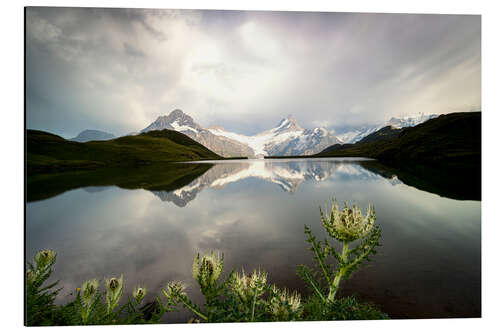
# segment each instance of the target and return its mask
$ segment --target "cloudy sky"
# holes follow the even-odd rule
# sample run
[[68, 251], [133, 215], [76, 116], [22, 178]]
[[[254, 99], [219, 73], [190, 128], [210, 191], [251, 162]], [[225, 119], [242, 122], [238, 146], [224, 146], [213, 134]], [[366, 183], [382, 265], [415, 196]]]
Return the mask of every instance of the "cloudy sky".
[[26, 13], [26, 127], [49, 131], [70, 138], [84, 129], [98, 129], [121, 135], [144, 128], [158, 117], [178, 107], [190, 115], [202, 126], [220, 125], [228, 129], [250, 135], [274, 126], [285, 116], [292, 114], [303, 127], [324, 126], [339, 132], [353, 127], [387, 120], [392, 116], [477, 110], [481, 108], [481, 20], [479, 16], [465, 15], [431, 15], [229, 11], [210, 11], [66, 8], [27, 8]]

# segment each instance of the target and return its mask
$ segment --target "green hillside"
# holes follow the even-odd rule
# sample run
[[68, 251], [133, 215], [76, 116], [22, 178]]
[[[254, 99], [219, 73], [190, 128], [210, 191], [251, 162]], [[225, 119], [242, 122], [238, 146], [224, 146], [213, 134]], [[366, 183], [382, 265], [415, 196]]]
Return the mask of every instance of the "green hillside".
[[359, 141], [359, 143], [365, 143], [379, 141], [384, 140], [388, 140], [396, 138], [403, 130], [404, 129], [399, 128], [395, 128], [391, 126], [386, 126], [375, 132], [369, 135], [368, 135]]
[[[454, 167], [458, 168], [467, 167], [472, 167], [480, 169], [481, 161], [481, 112], [468, 112], [443, 115], [425, 122], [414, 127], [406, 128], [392, 138], [380, 140], [367, 140], [355, 144], [331, 146], [314, 157], [371, 157], [392, 164], [401, 164], [414, 163], [439, 167]], [[377, 132], [371, 135], [376, 136]]]
[[46, 132], [35, 130], [27, 130], [27, 154], [26, 158], [28, 175], [39, 173], [55, 172], [73, 170], [90, 170], [105, 167], [132, 167], [164, 162], [203, 160], [221, 159], [223, 158], [187, 136], [178, 132], [169, 130], [153, 131], [135, 136], [127, 136], [105, 141], [93, 141], [84, 143], [69, 141], [59, 136]]

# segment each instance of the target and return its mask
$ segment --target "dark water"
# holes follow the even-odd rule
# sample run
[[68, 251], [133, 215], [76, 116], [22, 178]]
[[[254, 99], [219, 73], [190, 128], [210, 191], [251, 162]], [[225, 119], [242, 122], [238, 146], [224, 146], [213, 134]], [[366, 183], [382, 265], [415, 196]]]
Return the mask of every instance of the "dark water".
[[[38, 249], [51, 248], [58, 252], [54, 278], [61, 279], [62, 293], [58, 302], [64, 302], [72, 298], [69, 294], [85, 280], [124, 274], [127, 294], [137, 282], [144, 283], [152, 295], [170, 280], [183, 280], [189, 284], [188, 292], [196, 298], [200, 296], [191, 273], [192, 259], [197, 252], [222, 251], [225, 255], [225, 272], [241, 267], [248, 271], [259, 266], [269, 272], [270, 280], [280, 286], [298, 289], [307, 294], [304, 283], [294, 274], [298, 264], [311, 264], [311, 258], [303, 232], [304, 224], [309, 225], [317, 236], [324, 237], [319, 217], [319, 205], [324, 206], [331, 199], [355, 201], [365, 209], [370, 202], [375, 206], [377, 221], [382, 227], [381, 246], [373, 260], [340, 286], [343, 295], [355, 294], [362, 300], [374, 302], [393, 318], [480, 317], [481, 310], [481, 201], [455, 200], [406, 185], [395, 176], [377, 172], [377, 166], [366, 167], [371, 162], [350, 159], [258, 160], [220, 162], [214, 165], [204, 165], [205, 169], [191, 177], [185, 176], [173, 186], [156, 186], [143, 180], [130, 187], [117, 181], [115, 186], [88, 186], [75, 189], [65, 188], [54, 192], [49, 199], [27, 202], [26, 235], [27, 258], [31, 259]], [[188, 314], [183, 312], [166, 316], [168, 322], [186, 321]], [[31, 191], [39, 193], [50, 186], [46, 183], [28, 186], [28, 198]]]

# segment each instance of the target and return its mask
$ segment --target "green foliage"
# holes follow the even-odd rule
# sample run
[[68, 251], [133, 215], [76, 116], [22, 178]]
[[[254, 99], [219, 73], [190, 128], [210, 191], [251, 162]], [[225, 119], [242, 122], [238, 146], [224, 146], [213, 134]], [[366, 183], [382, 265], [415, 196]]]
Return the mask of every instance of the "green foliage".
[[26, 273], [26, 304], [27, 308], [26, 315], [26, 322], [28, 326], [37, 325], [51, 325], [54, 321], [54, 311], [56, 307], [54, 301], [60, 289], [53, 289], [58, 284], [56, 282], [43, 286], [53, 272], [52, 266], [54, 265], [56, 258], [55, 252], [50, 250], [44, 250], [38, 252], [35, 257], [35, 265], [28, 263], [28, 269]]
[[[316, 271], [302, 264], [298, 268], [297, 273], [309, 286], [316, 295], [326, 303], [334, 300], [342, 278], [347, 278], [365, 262], [369, 260], [369, 256], [376, 253], [374, 248], [380, 245], [378, 241], [381, 235], [381, 228], [375, 225], [375, 213], [373, 207], [369, 206], [366, 216], [362, 214], [361, 210], [354, 204], [351, 209], [345, 202], [343, 209], [339, 209], [338, 204], [333, 199], [330, 213], [326, 214], [320, 209], [322, 225], [330, 237], [342, 243], [342, 252], [338, 252], [327, 240], [319, 241], [312, 233], [309, 227], [305, 224], [306, 241], [312, 246], [308, 249], [313, 252], [316, 265]], [[335, 271], [327, 260], [330, 255], [338, 262]], [[349, 244], [355, 241], [359, 241], [358, 245], [349, 250]]]
[[141, 306], [147, 290], [143, 287], [136, 287], [133, 294], [133, 298], [128, 298], [123, 305], [118, 305], [123, 291], [123, 277], [106, 279], [106, 294], [104, 298], [99, 289], [99, 281], [95, 279], [83, 282], [82, 288], [78, 288], [75, 299], [65, 305], [57, 306], [54, 303], [56, 297], [62, 288], [56, 289], [58, 281], [47, 284], [46, 283], [53, 271], [53, 266], [56, 259], [56, 253], [51, 250], [42, 250], [35, 255], [35, 264], [29, 263], [26, 278], [26, 326], [33, 326], [80, 325], [133, 324], [160, 323], [164, 312], [161, 306], [151, 303]]
[[[54, 251], [48, 250], [40, 251], [35, 257], [35, 265], [29, 263], [26, 280], [27, 326], [52, 325], [91, 325], [160, 323], [165, 313], [178, 310], [179, 306], [189, 309], [194, 316], [190, 322], [256, 322], [279, 321], [384, 319], [389, 318], [372, 304], [359, 302], [353, 297], [335, 298], [341, 279], [347, 277], [372, 255], [380, 237], [380, 227], [374, 224], [375, 214], [371, 206], [365, 217], [356, 205], [350, 208], [346, 204], [341, 211], [334, 200], [330, 214], [321, 213], [323, 227], [330, 236], [343, 244], [342, 253], [338, 252], [325, 240], [319, 242], [306, 225], [305, 233], [316, 263], [316, 270], [302, 265], [297, 269], [298, 274], [312, 290], [312, 295], [304, 302], [301, 295], [296, 291], [281, 289], [269, 284], [267, 273], [260, 269], [248, 274], [242, 268], [241, 272], [233, 271], [223, 280], [224, 255], [212, 252], [203, 256], [195, 255], [191, 272], [205, 298], [203, 304], [195, 304], [186, 293], [186, 285], [180, 281], [169, 282], [160, 292], [163, 297], [155, 296], [155, 301], [141, 306], [146, 294], [146, 287], [136, 286], [130, 296], [120, 306], [124, 285], [123, 276], [104, 279], [105, 295], [99, 291], [99, 281], [95, 279], [86, 281], [78, 289], [74, 300], [62, 306], [55, 306], [54, 301], [60, 289], [54, 289], [58, 282], [43, 286], [52, 273], [56, 255]], [[337, 260], [335, 271], [327, 261], [330, 255]], [[358, 245], [349, 250], [349, 243], [359, 241]]]
[[179, 304], [188, 309], [195, 315], [197, 322], [242, 322], [288, 320], [298, 320], [297, 314], [300, 303], [300, 297], [297, 293], [291, 294], [284, 290], [279, 290], [274, 286], [270, 286], [267, 282], [267, 273], [257, 270], [248, 276], [243, 269], [241, 273], [232, 271], [226, 279], [219, 281], [223, 268], [223, 256], [213, 253], [203, 256], [197, 255], [194, 260], [192, 272], [194, 278], [197, 282], [205, 299], [204, 304], [200, 306], [191, 301], [185, 291], [185, 285], [180, 282], [171, 282], [162, 291], [167, 300], [164, 310], [170, 310]]
[[372, 304], [365, 302], [359, 302], [356, 298], [351, 296], [334, 300], [326, 303], [315, 295], [313, 295], [304, 306], [302, 320], [311, 321], [348, 320], [372, 320], [389, 319], [389, 317]]

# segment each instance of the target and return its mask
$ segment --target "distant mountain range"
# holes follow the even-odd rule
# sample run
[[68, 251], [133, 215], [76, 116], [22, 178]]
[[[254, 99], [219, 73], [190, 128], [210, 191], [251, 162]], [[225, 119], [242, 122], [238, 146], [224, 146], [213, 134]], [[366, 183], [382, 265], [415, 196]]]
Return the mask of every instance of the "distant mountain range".
[[438, 114], [425, 114], [421, 113], [421, 114], [399, 118], [392, 117], [389, 121], [369, 126], [365, 126], [357, 129], [339, 134], [336, 135], [342, 143], [355, 143], [361, 140], [365, 137], [387, 126], [391, 126], [399, 129], [407, 127], [412, 127], [422, 123], [430, 119], [438, 117]]
[[109, 140], [115, 138], [115, 135], [103, 131], [87, 129], [79, 133], [76, 137], [69, 139], [71, 141], [83, 142], [94, 141], [98, 141]]
[[212, 126], [205, 129], [195, 122], [191, 117], [177, 108], [167, 116], [160, 116], [152, 123], [141, 131], [141, 134], [152, 130], [167, 129], [175, 130], [185, 134], [204, 145], [213, 151], [225, 157], [241, 156], [256, 157], [279, 155], [283, 156], [298, 155], [308, 155], [317, 153], [331, 145], [340, 142], [334, 135], [324, 128], [317, 128], [310, 130], [301, 128], [292, 116], [282, 119], [276, 127], [252, 136], [248, 136], [229, 131], [219, 126]]
[[[252, 158], [270, 156], [314, 155], [335, 144], [355, 143], [387, 126], [395, 128], [401, 128], [414, 126], [438, 116], [421, 114], [414, 116], [399, 118], [392, 118], [386, 122], [335, 135], [327, 129], [322, 127], [303, 129], [291, 115], [284, 118], [274, 127], [270, 129], [251, 136], [241, 134], [227, 130], [219, 126], [212, 126], [204, 128], [194, 121], [193, 118], [179, 109], [175, 109], [170, 114], [158, 117], [156, 120], [140, 131], [127, 134], [134, 135], [151, 131], [168, 129], [177, 131], [184, 134], [218, 154], [224, 157], [247, 157]], [[82, 142], [102, 140], [108, 140], [114, 138], [113, 134], [95, 130], [85, 130], [76, 137], [69, 140]]]
[[420, 114], [415, 116], [399, 118], [392, 117], [389, 121], [342, 134], [337, 136], [327, 129], [322, 127], [318, 127], [311, 129], [305, 129], [300, 126], [291, 114], [281, 120], [275, 127], [252, 136], [244, 135], [227, 130], [219, 126], [211, 126], [204, 129], [188, 115], [177, 108], [168, 115], [159, 117], [147, 127], [139, 132], [142, 133], [154, 130], [169, 129], [178, 131], [187, 135], [216, 153], [225, 157], [234, 157], [245, 156], [251, 158], [269, 156], [279, 156], [312, 155], [318, 153], [331, 146], [337, 144], [357, 142], [369, 135], [376, 132], [386, 126], [391, 126], [395, 128], [401, 128], [413, 126], [438, 116]]

